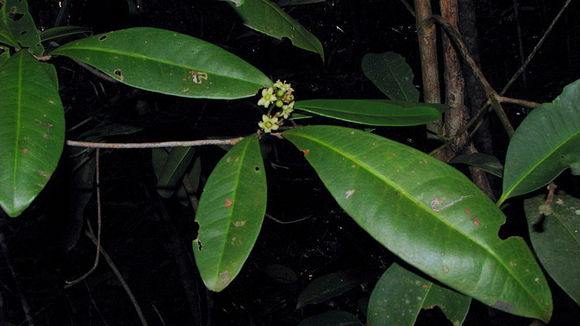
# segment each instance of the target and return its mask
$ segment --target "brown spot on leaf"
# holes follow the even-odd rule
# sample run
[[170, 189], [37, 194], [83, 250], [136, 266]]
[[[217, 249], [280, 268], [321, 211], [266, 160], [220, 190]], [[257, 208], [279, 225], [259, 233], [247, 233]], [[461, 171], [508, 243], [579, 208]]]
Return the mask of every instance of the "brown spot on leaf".
[[308, 149], [304, 149], [306, 150], [302, 150], [303, 154], [306, 155], [310, 153], [310, 150]]
[[226, 284], [230, 282], [230, 274], [228, 270], [226, 270], [220, 273], [219, 274], [219, 282], [223, 284]]
[[475, 214], [472, 218], [472, 221], [475, 226], [480, 226], [481, 224], [477, 216]]
[[422, 288], [427, 289], [429, 287], [428, 284], [424, 284], [423, 283]]
[[502, 301], [497, 301], [491, 306], [500, 310], [501, 310], [509, 312], [514, 311], [514, 307], [510, 303]]
[[465, 214], [470, 216], [471, 214], [471, 210], [466, 208], [464, 211]]
[[233, 205], [233, 201], [231, 199], [227, 199], [226, 197], [225, 202], [224, 208], [225, 206], [226, 208], [231, 206]]
[[39, 170], [37, 171], [36, 171], [38, 175], [42, 176], [43, 177], [48, 179], [49, 177], [50, 179], [51, 174], [48, 173], [44, 171]]
[[233, 222], [233, 225], [237, 227], [241, 227], [245, 225], [246, 223], [246, 221], [244, 220], [240, 220], [242, 221], [237, 221]]

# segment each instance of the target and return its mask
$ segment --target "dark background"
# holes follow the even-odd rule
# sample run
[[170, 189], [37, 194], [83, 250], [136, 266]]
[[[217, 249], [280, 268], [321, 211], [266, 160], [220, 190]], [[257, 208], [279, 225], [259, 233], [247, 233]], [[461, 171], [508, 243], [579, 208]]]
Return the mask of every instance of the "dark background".
[[[295, 150], [278, 139], [263, 139], [269, 186], [268, 214], [286, 222], [307, 217], [298, 223], [282, 224], [266, 219], [256, 246], [238, 278], [222, 294], [207, 293], [196, 274], [190, 250], [195, 234], [193, 209], [157, 197], [150, 150], [101, 151], [101, 180], [103, 231], [102, 243], [135, 295], [150, 325], [193, 325], [210, 320], [213, 325], [296, 325], [307, 316], [338, 308], [352, 312], [364, 320], [366, 301], [378, 277], [396, 258], [380, 246], [344, 214]], [[327, 58], [323, 63], [317, 55], [293, 47], [288, 40], [278, 41], [248, 29], [225, 2], [208, 0], [144, 0], [142, 10], [132, 11], [127, 0], [73, 0], [68, 2], [29, 0], [30, 10], [40, 28], [50, 28], [56, 24], [87, 26], [96, 33], [135, 26], [152, 26], [188, 34], [221, 46], [253, 64], [274, 79], [291, 81], [298, 99], [321, 98], [385, 98], [364, 76], [359, 65], [364, 53], [392, 51], [402, 54], [419, 76], [419, 59], [413, 16], [397, 1], [373, 0], [332, 0], [317, 4], [284, 8], [322, 41]], [[0, 227], [7, 246], [0, 267], [0, 325], [26, 325], [18, 291], [27, 299], [35, 325], [141, 325], [131, 302], [104, 260], [85, 281], [64, 290], [63, 283], [84, 274], [92, 265], [96, 248], [85, 236], [75, 237], [82, 224], [73, 217], [80, 190], [73, 180], [74, 161], [68, 149], [49, 186], [23, 215], [16, 219], [0, 218]], [[68, 129], [67, 139], [80, 139], [96, 129], [111, 133], [112, 125], [132, 133], [106, 138], [110, 141], [158, 141], [247, 135], [255, 131], [261, 113], [255, 104], [258, 98], [233, 101], [210, 101], [164, 96], [104, 81], [65, 58], [53, 58], [58, 70]], [[520, 1], [516, 17], [513, 0], [482, 0], [474, 6], [480, 62], [483, 71], [497, 91], [502, 88], [521, 63], [520, 46], [527, 56], [565, 1], [541, 0]], [[574, 0], [522, 77], [506, 95], [539, 102], [552, 101], [564, 86], [580, 77], [580, 3]], [[295, 309], [298, 295], [312, 279], [329, 273], [354, 270], [362, 277], [362, 284], [346, 294], [321, 304]], [[465, 325], [529, 325], [531, 320], [506, 314], [474, 301]], [[579, 308], [553, 283], [555, 310], [552, 325], [571, 325], [580, 320]], [[380, 128], [374, 132], [427, 151], [435, 145], [424, 139], [424, 127], [402, 129]], [[505, 214], [510, 217], [503, 234], [526, 236], [525, 219], [519, 209], [522, 199], [514, 199]], [[481, 143], [502, 159], [507, 139], [493, 117], [487, 125], [488, 138]], [[205, 177], [225, 151], [219, 148], [199, 149]], [[438, 308], [421, 313], [418, 325], [446, 324], [445, 318]], [[566, 173], [558, 181], [569, 193], [578, 194], [578, 184]], [[515, 124], [525, 117], [528, 109], [505, 105]], [[95, 225], [96, 203], [93, 197], [86, 206], [85, 217]], [[59, 16], [60, 4], [69, 3], [67, 14]], [[468, 100], [477, 104], [475, 90]], [[320, 117], [311, 123], [328, 123]], [[273, 266], [284, 268], [273, 273]], [[499, 189], [498, 179], [491, 181]], [[287, 272], [289, 280], [280, 279]]]

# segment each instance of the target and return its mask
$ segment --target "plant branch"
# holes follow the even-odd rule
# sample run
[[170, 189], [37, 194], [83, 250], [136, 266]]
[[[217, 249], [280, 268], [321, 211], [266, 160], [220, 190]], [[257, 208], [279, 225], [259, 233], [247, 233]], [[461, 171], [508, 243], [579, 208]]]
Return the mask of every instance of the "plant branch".
[[566, 1], [549, 26], [532, 51], [523, 63], [522, 65], [503, 88], [500, 93], [503, 95], [509, 88], [525, 70], [527, 66], [531, 61], [538, 51], [543, 44], [548, 35], [552, 30], [555, 25], [571, 2], [571, 0], [566, 0]]
[[[102, 218], [101, 204], [100, 191], [100, 157], [99, 148], [96, 148], [95, 159], [96, 164], [95, 171], [96, 198], [97, 204], [97, 240], [96, 245], [97, 245], [95, 258], [94, 263], [91, 269], [81, 276], [74, 280], [65, 282], [65, 288], [70, 287], [78, 283], [83, 280], [91, 274], [97, 267], [99, 263], [99, 249], [101, 245]], [[89, 227], [91, 225], [87, 223]]]
[[488, 99], [495, 111], [509, 137], [513, 136], [514, 129], [509, 120], [498, 99], [498, 94], [492, 87], [479, 68], [457, 30], [446, 20], [440, 16], [433, 14], [432, 19], [436, 22], [441, 25], [447, 34], [457, 47], [462, 56], [484, 88]]
[[518, 99], [497, 95], [497, 98], [499, 102], [516, 104], [522, 106], [530, 108], [535, 108], [542, 104], [541, 103], [520, 99]]
[[188, 141], [173, 141], [161, 142], [139, 143], [110, 143], [90, 142], [67, 140], [66, 143], [69, 146], [93, 148], [120, 149], [138, 149], [153, 148], [176, 147], [187, 147], [211, 145], [234, 145], [245, 138], [243, 137], [236, 137], [238, 138], [222, 139], [212, 139]]
[[116, 266], [108, 254], [103, 247], [98, 245], [98, 240], [95, 236], [92, 230], [89, 225], [89, 230], [86, 231], [85, 234], [98, 248], [103, 257], [119, 281], [121, 285], [126, 292], [135, 309], [136, 312], [143, 326], [148, 326], [148, 323], [145, 318], [143, 312], [130, 288], [124, 279], [121, 273]]

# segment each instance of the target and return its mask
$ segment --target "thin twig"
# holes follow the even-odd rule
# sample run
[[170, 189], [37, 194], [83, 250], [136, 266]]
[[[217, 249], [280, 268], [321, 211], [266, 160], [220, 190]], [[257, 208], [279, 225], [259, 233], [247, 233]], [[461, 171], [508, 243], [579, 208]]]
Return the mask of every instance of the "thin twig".
[[457, 47], [462, 56], [468, 65], [472, 70], [474, 75], [482, 85], [490, 102], [509, 137], [513, 136], [514, 129], [510, 122], [497, 97], [498, 95], [486, 78], [471, 55], [459, 32], [446, 20], [442, 17], [434, 14], [431, 18], [436, 22], [441, 25], [449, 37]]
[[67, 140], [66, 143], [69, 146], [93, 148], [120, 149], [139, 149], [152, 148], [175, 147], [186, 147], [210, 145], [234, 145], [245, 138], [243, 137], [236, 137], [238, 138], [222, 139], [212, 139], [188, 141], [172, 141], [162, 142], [140, 143], [108, 143], [90, 142]]
[[505, 103], [511, 103], [530, 108], [535, 108], [542, 104], [541, 103], [525, 100], [512, 98], [499, 95], [498, 94], [497, 98], [500, 102]]
[[160, 320], [160, 321], [162, 325], [162, 326], [166, 326], [166, 324], [163, 317], [162, 316], [157, 308], [153, 303], [152, 306], [152, 307], [154, 311]]
[[[536, 45], [521, 67], [514, 74], [508, 83], [504, 87], [499, 94], [503, 95], [521, 74], [538, 51], [558, 20], [559, 20], [564, 11], [568, 6], [572, 0], [567, 0], [562, 7], [554, 19]], [[488, 112], [490, 102], [489, 98], [480, 108], [471, 120], [452, 137], [454, 138], [459, 137], [480, 120], [483, 115]], [[449, 143], [445, 143], [431, 152], [430, 156], [449, 146]], [[515, 99], [508, 100], [505, 98], [498, 95], [498, 100], [504, 102], [515, 103]], [[475, 128], [470, 134], [474, 134], [477, 128]], [[519, 103], [517, 104], [523, 105], [523, 103]]]
[[[99, 246], [99, 250], [106, 262], [113, 272], [119, 281], [121, 285], [126, 292], [135, 309], [136, 312], [143, 326], [149, 326], [144, 316], [143, 312], [130, 288], [124, 279], [121, 273], [118, 269], [114, 263], [111, 258], [102, 246]], [[98, 242], [89, 224], [89, 227], [85, 234], [96, 246], [98, 246]]]
[[499, 94], [503, 95], [511, 86], [517, 79], [525, 70], [527, 66], [531, 61], [538, 51], [544, 42], [547, 36], [551, 31], [565, 10], [571, 2], [571, 0], [567, 0], [562, 7], [549, 26], [534, 48], [530, 54], [526, 59], [522, 65], [503, 88]]
[[[94, 263], [91, 269], [81, 276], [74, 280], [65, 282], [65, 288], [70, 287], [78, 283], [83, 280], [91, 274], [97, 267], [99, 263], [99, 250], [101, 243], [102, 219], [100, 188], [100, 149], [97, 147], [95, 155], [96, 166], [95, 177], [96, 190], [97, 212], [97, 245], [95, 258]], [[87, 225], [90, 227], [90, 224]]]
[[307, 220], [308, 219], [309, 219], [313, 216], [308, 216], [295, 220], [287, 221], [283, 221], [272, 216], [268, 214], [265, 214], [266, 217], [274, 221], [279, 224], [285, 225], [288, 224], [292, 224]]
[[413, 17], [415, 17], [415, 13], [413, 8], [411, 6], [407, 1], [408, 0], [400, 0], [400, 1], [402, 4], [409, 12]]

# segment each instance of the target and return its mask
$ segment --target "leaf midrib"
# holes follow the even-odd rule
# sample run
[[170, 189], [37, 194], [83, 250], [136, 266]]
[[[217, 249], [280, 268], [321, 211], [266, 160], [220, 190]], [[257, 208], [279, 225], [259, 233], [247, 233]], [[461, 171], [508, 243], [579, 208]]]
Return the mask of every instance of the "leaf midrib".
[[[224, 240], [219, 261], [218, 266], [216, 277], [216, 284], [219, 284], [219, 275], [222, 268], [223, 263], [224, 259], [224, 254], [227, 242], [228, 236], [232, 227], [231, 219], [234, 215], [238, 203], [237, 199], [239, 191], [238, 190], [240, 182], [241, 176], [241, 171], [244, 164], [248, 146], [252, 141], [252, 139], [249, 139], [241, 150], [239, 164], [235, 171], [237, 176], [234, 183], [232, 199], [232, 205], [231, 214], [227, 217], [228, 222], [226, 230], [225, 242]], [[230, 281], [233, 280], [234, 275], [230, 275]]]
[[[132, 52], [125, 52], [108, 49], [104, 48], [85, 46], [70, 46], [55, 50], [53, 53], [58, 55], [59, 50], [65, 50], [74, 51], [76, 50], [81, 51], [85, 50], [89, 51], [93, 51], [97, 53], [103, 53], [121, 55], [125, 57], [142, 59], [146, 61], [154, 62], [185, 69], [190, 70], [195, 70], [201, 72], [209, 73], [219, 77], [222, 77], [238, 81], [255, 84], [261, 86], [266, 86], [253, 81], [249, 81], [246, 79], [242, 79], [238, 77], [234, 77], [230, 75], [226, 75], [211, 71], [204, 70], [197, 67], [184, 65], [161, 59], [153, 57], [146, 56], [138, 53]], [[68, 56], [68, 55], [60, 53], [60, 55]], [[88, 63], [86, 63], [92, 65], [94, 64]]]
[[[21, 132], [22, 100], [23, 78], [23, 69], [24, 65], [23, 62], [25, 54], [21, 54], [18, 59], [17, 80], [16, 113], [16, 127], [16, 131], [14, 147], [14, 156], [12, 174], [12, 187], [15, 194], [17, 192], [17, 188], [18, 164], [20, 156], [19, 157], [18, 145], [20, 142]], [[13, 198], [13, 208], [16, 208], [16, 195]]]
[[[410, 201], [415, 203], [420, 207], [426, 208], [424, 204], [418, 201], [413, 197], [401, 188], [395, 183], [389, 183], [390, 179], [384, 177], [366, 164], [361, 164], [358, 160], [354, 160], [353, 156], [346, 153], [343, 155], [333, 147], [324, 143], [318, 139], [307, 136], [309, 135], [299, 134], [295, 132], [294, 135], [301, 136], [312, 141], [331, 149], [336, 153], [345, 157], [354, 163], [358, 163], [358, 165], [374, 176], [390, 185]], [[486, 246], [470, 238], [464, 233], [447, 222], [443, 219], [440, 219], [428, 209], [424, 210], [444, 224], [448, 225], [453, 230], [467, 239], [480, 247], [498, 262], [508, 273], [521, 287], [528, 294], [530, 298], [535, 298], [534, 293], [529, 291], [527, 287], [525, 287], [521, 280], [513, 275], [505, 263]], [[542, 306], [535, 300], [531, 300], [540, 308], [539, 311], [543, 311]]]
[[[571, 136], [566, 138], [561, 142], [557, 145], [556, 145], [552, 151], [548, 151], [548, 155], [544, 155], [534, 164], [528, 169], [521, 176], [518, 180], [518, 182], [514, 183], [512, 187], [506, 191], [502, 195], [498, 203], [499, 204], [503, 203], [506, 200], [511, 197], [511, 193], [513, 193], [516, 188], [523, 183], [523, 180], [527, 179], [530, 175], [538, 169], [540, 165], [547, 161], [561, 148], [568, 144], [572, 140], [580, 135], [580, 130], [576, 131], [578, 132], [572, 134]], [[565, 165], [562, 169], [566, 169]], [[505, 176], [505, 170], [504, 173]]]

